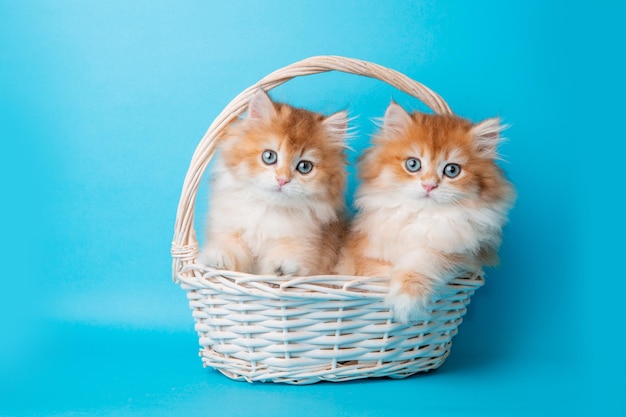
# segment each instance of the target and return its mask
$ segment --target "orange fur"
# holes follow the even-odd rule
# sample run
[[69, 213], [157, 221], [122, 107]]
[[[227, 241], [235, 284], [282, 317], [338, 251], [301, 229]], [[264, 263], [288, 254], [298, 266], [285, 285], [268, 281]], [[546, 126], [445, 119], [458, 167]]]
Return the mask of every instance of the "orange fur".
[[[261, 163], [259, 155], [269, 147], [268, 138], [277, 138], [281, 148], [285, 151], [287, 158], [295, 158], [306, 150], [312, 150], [319, 154], [320, 162], [315, 166], [320, 175], [315, 178], [315, 182], [312, 186], [323, 187], [325, 193], [335, 206], [343, 206], [343, 194], [346, 183], [345, 167], [347, 162], [343, 148], [343, 144], [328, 139], [328, 135], [321, 124], [325, 118], [323, 115], [279, 103], [273, 103], [278, 115], [270, 121], [257, 121], [232, 125], [226, 134], [223, 155], [225, 163], [230, 166], [246, 165], [253, 174], [268, 168]], [[279, 174], [291, 177], [293, 171], [284, 166]], [[307, 177], [303, 177], [303, 181], [308, 181]]]
[[[201, 260], [210, 266], [258, 274], [309, 275], [329, 273], [336, 260], [345, 229], [343, 217], [346, 179], [346, 162], [345, 147], [347, 116], [342, 112], [327, 116], [281, 103], [272, 102], [264, 92], [259, 91], [250, 102], [248, 114], [228, 127], [222, 138], [220, 161], [212, 192], [206, 250], [201, 254]], [[269, 164], [261, 158], [265, 151], [273, 151], [277, 159]], [[311, 172], [303, 173], [297, 169], [302, 161], [312, 164]]]
[[[514, 190], [496, 163], [499, 121], [491, 120], [476, 125], [455, 115], [432, 115], [416, 112], [409, 114], [393, 102], [387, 110], [381, 129], [373, 139], [373, 144], [360, 159], [359, 175], [361, 182], [355, 202], [358, 209], [336, 270], [339, 274], [385, 276], [390, 278], [390, 293], [388, 299], [398, 320], [405, 321], [424, 314], [429, 301], [436, 293], [438, 287], [461, 273], [479, 271], [482, 265], [497, 263], [497, 251], [501, 238], [501, 229], [514, 199]], [[444, 174], [448, 164], [456, 164], [461, 170], [457, 177], [451, 177]], [[407, 169], [407, 158], [418, 158], [421, 168], [415, 172]]]

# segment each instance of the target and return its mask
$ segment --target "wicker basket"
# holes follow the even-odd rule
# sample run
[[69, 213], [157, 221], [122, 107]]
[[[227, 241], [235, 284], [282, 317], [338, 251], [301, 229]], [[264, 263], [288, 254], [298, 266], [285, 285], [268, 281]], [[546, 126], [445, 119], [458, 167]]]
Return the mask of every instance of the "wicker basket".
[[340, 381], [372, 377], [402, 378], [439, 367], [449, 354], [452, 339], [461, 323], [471, 296], [484, 283], [480, 275], [457, 278], [447, 285], [430, 305], [432, 316], [429, 320], [403, 325], [393, 321], [391, 312], [383, 303], [389, 285], [383, 278], [340, 276], [282, 277], [253, 275], [228, 271], [218, 271], [196, 263], [198, 248], [194, 227], [194, 207], [201, 178], [215, 151], [221, 131], [233, 120], [245, 111], [248, 102], [259, 87], [267, 91], [295, 77], [331, 71], [339, 71], [378, 79], [419, 99], [437, 113], [452, 113], [445, 101], [430, 89], [398, 72], [369, 62], [334, 56], [320, 56], [309, 58], [277, 70], [242, 92], [215, 119], [197, 147], [185, 179], [177, 213], [172, 251], [174, 279], [187, 293], [201, 347], [200, 352], [204, 365], [213, 367], [234, 380], [280, 382], [294, 384], [308, 384], [320, 381]]

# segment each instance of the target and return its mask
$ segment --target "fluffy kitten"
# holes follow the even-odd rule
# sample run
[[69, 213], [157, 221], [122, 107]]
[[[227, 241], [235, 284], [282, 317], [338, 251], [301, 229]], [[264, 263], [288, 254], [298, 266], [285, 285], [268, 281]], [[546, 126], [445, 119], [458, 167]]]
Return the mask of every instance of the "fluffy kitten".
[[329, 274], [338, 257], [341, 236], [343, 232], [344, 191], [346, 183], [346, 136], [348, 119], [345, 111], [326, 116], [273, 101], [260, 89], [249, 102], [247, 115], [230, 126], [222, 139], [214, 173], [208, 220], [207, 241], [199, 260], [210, 267], [257, 274], [296, 275]]
[[437, 288], [462, 273], [479, 271], [483, 265], [497, 264], [497, 250], [501, 241], [501, 230], [515, 196], [514, 189], [495, 162], [502, 128], [499, 119], [489, 119], [475, 125], [454, 115], [432, 115], [416, 112], [410, 114], [392, 101], [386, 111], [381, 129], [361, 159], [359, 172], [361, 183], [354, 200], [358, 211], [353, 223], [336, 273], [348, 275], [385, 276], [391, 278], [387, 302], [393, 308], [395, 319], [401, 322], [427, 317], [427, 305], [436, 293]]

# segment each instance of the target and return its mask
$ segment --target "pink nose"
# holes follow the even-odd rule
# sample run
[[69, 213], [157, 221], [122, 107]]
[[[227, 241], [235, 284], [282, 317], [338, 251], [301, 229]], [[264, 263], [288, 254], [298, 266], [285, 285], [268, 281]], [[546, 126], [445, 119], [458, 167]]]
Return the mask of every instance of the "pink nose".
[[434, 189], [438, 187], [438, 185], [434, 184], [422, 184], [422, 186], [427, 192], [428, 193], [432, 191]]
[[276, 178], [277, 181], [280, 187], [281, 187], [290, 182], [290, 179], [286, 178], [278, 177], [280, 178]]

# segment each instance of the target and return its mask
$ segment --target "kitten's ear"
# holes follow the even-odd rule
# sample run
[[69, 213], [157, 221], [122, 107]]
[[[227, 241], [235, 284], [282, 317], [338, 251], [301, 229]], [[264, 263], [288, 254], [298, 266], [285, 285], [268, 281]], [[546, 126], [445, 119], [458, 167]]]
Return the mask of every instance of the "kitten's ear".
[[340, 111], [329, 116], [324, 119], [322, 123], [326, 132], [333, 141], [339, 143], [343, 146], [345, 146], [345, 141], [348, 136], [348, 115], [346, 111]]
[[497, 147], [501, 140], [501, 136], [500, 133], [507, 127], [502, 125], [499, 118], [490, 118], [477, 124], [472, 127], [471, 131], [474, 141], [474, 147], [481, 157], [497, 159]]
[[248, 109], [248, 113], [247, 118], [252, 120], [265, 121], [269, 120], [276, 116], [276, 111], [274, 105], [272, 101], [266, 92], [261, 89], [259, 89], [251, 99], [249, 103]]
[[382, 130], [389, 133], [400, 133], [404, 132], [411, 122], [411, 116], [399, 105], [393, 101], [392, 101], [386, 110], [383, 120], [382, 126]]

